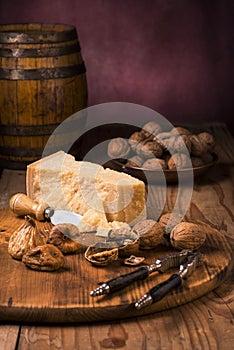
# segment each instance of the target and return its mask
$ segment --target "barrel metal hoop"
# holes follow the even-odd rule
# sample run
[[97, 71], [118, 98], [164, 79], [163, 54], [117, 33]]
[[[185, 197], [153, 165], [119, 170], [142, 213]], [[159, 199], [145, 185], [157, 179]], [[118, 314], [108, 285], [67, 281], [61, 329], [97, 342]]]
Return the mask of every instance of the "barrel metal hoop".
[[19, 147], [1, 146], [0, 147], [0, 154], [3, 156], [7, 156], [12, 155], [15, 157], [41, 157], [41, 156], [43, 152], [43, 148], [33, 148]]
[[68, 46], [41, 48], [36, 49], [30, 48], [31, 49], [10, 47], [6, 48], [0, 48], [0, 57], [9, 58], [28, 58], [49, 57], [57, 57], [69, 54], [78, 53], [79, 53], [81, 49], [79, 43], [76, 43], [78, 44]]
[[59, 124], [60, 123], [52, 123], [54, 124], [40, 125], [4, 125], [0, 124], [0, 135], [7, 136], [40, 136], [51, 135], [52, 133]]
[[0, 43], [22, 43], [26, 44], [33, 43], [35, 44], [40, 43], [55, 43], [73, 40], [78, 39], [76, 29], [74, 28], [70, 28], [72, 29], [61, 31], [62, 32], [48, 31], [33, 31], [23, 32], [25, 31], [20, 32], [19, 30], [13, 31], [1, 31], [0, 34]]
[[17, 160], [5, 159], [0, 156], [0, 170], [5, 168], [7, 169], [22, 170], [26, 170], [28, 165], [33, 162], [41, 158], [42, 157], [30, 157], [30, 160], [23, 160], [21, 159]]
[[[22, 161], [26, 159], [24, 158], [34, 157], [41, 158], [44, 152], [44, 147], [34, 147], [30, 148], [24, 147], [0, 146], [0, 159], [6, 157], [13, 159], [12, 158], [20, 157]], [[46, 156], [55, 153], [58, 149], [56, 145], [47, 149], [47, 152], [43, 155]], [[60, 147], [61, 151], [63, 149], [69, 149], [70, 145], [65, 143], [61, 143]]]
[[0, 80], [44, 80], [55, 79], [66, 78], [74, 76], [83, 74], [86, 72], [86, 68], [84, 62], [80, 64], [63, 67], [48, 68], [34, 69], [0, 69]]

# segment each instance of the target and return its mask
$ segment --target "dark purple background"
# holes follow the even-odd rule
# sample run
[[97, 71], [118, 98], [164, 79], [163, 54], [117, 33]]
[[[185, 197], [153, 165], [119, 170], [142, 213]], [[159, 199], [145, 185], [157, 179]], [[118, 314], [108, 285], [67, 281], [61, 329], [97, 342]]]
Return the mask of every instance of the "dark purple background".
[[234, 2], [227, 0], [120, 0], [10, 0], [1, 2], [0, 9], [0, 23], [21, 22], [56, 22], [72, 24], [76, 26], [80, 41], [83, 57], [86, 64], [89, 89], [89, 105], [113, 101], [131, 102], [147, 106], [162, 114], [172, 122], [188, 122], [215, 121], [227, 122], [231, 128], [234, 114], [234, 105], [233, 101], [234, 89], [233, 64], [234, 52]]

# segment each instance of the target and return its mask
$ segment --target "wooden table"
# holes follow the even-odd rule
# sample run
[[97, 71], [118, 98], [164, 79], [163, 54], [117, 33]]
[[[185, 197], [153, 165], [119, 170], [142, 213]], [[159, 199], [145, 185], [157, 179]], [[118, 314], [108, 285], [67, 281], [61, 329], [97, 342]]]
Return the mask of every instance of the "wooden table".
[[[85, 349], [92, 350], [117, 348], [131, 350], [145, 349], [149, 350], [162, 349], [177, 349], [196, 350], [200, 349], [213, 350], [233, 350], [234, 338], [234, 275], [232, 271], [227, 280], [210, 293], [194, 301], [176, 308], [154, 314], [126, 320], [91, 323], [84, 323], [65, 325], [7, 324], [0, 324], [0, 349], [7, 350], [17, 349], [22, 350]], [[216, 138], [216, 152], [219, 158], [219, 163], [207, 173], [195, 181], [192, 199], [187, 215], [192, 218], [203, 220], [216, 228], [225, 235], [232, 248], [234, 247], [234, 202], [233, 191], [234, 185], [234, 140], [224, 124], [216, 123], [208, 126]], [[7, 207], [10, 197], [17, 192], [25, 192], [25, 172], [21, 171], [4, 169], [1, 174], [0, 185], [0, 208]], [[170, 185], [167, 207], [170, 211], [172, 205], [175, 187]]]

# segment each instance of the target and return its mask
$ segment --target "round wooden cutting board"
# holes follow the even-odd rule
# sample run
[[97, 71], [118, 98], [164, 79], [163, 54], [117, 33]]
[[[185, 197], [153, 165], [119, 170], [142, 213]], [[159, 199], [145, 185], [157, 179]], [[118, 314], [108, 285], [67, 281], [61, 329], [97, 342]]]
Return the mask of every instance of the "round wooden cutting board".
[[[7, 250], [9, 237], [25, 220], [21, 218], [17, 218], [9, 209], [1, 209], [0, 214], [0, 263], [1, 267], [0, 280], [0, 321], [45, 322], [57, 323], [98, 321], [134, 317], [168, 309], [191, 301], [202, 296], [217, 287], [226, 277], [230, 271], [232, 263], [232, 251], [225, 237], [218, 231], [205, 224], [204, 229], [207, 234], [207, 239], [201, 250], [204, 255], [204, 262], [188, 279], [183, 281], [183, 285], [175, 289], [160, 301], [139, 311], [135, 310], [133, 306], [135, 302], [151, 288], [169, 277], [172, 273], [176, 273], [178, 269], [172, 269], [163, 274], [153, 273], [146, 281], [139, 281], [124, 289], [113, 294], [94, 298], [89, 295], [90, 291], [98, 286], [98, 282], [102, 282], [133, 270], [134, 268], [123, 265], [120, 259], [106, 267], [95, 267], [85, 260], [83, 253], [65, 256], [65, 267], [57, 272], [40, 272], [28, 269], [22, 262], [12, 259]], [[156, 259], [173, 252], [169, 247], [160, 246], [150, 251], [140, 251], [138, 255], [146, 257], [144, 264], [153, 263]], [[49, 223], [39, 223], [44, 227]]]

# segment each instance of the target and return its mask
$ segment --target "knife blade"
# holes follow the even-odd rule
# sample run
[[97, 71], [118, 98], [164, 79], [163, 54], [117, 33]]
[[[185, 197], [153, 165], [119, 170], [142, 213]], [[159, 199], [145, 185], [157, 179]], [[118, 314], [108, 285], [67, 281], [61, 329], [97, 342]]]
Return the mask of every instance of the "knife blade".
[[9, 205], [10, 209], [17, 215], [21, 216], [26, 215], [31, 215], [35, 217], [38, 221], [50, 220], [52, 224], [56, 225], [59, 224], [63, 224], [67, 223], [72, 224], [76, 226], [81, 222], [82, 216], [78, 214], [71, 211], [63, 210], [56, 210], [42, 204], [39, 204], [31, 199], [26, 194], [22, 193], [17, 193], [10, 198]]

